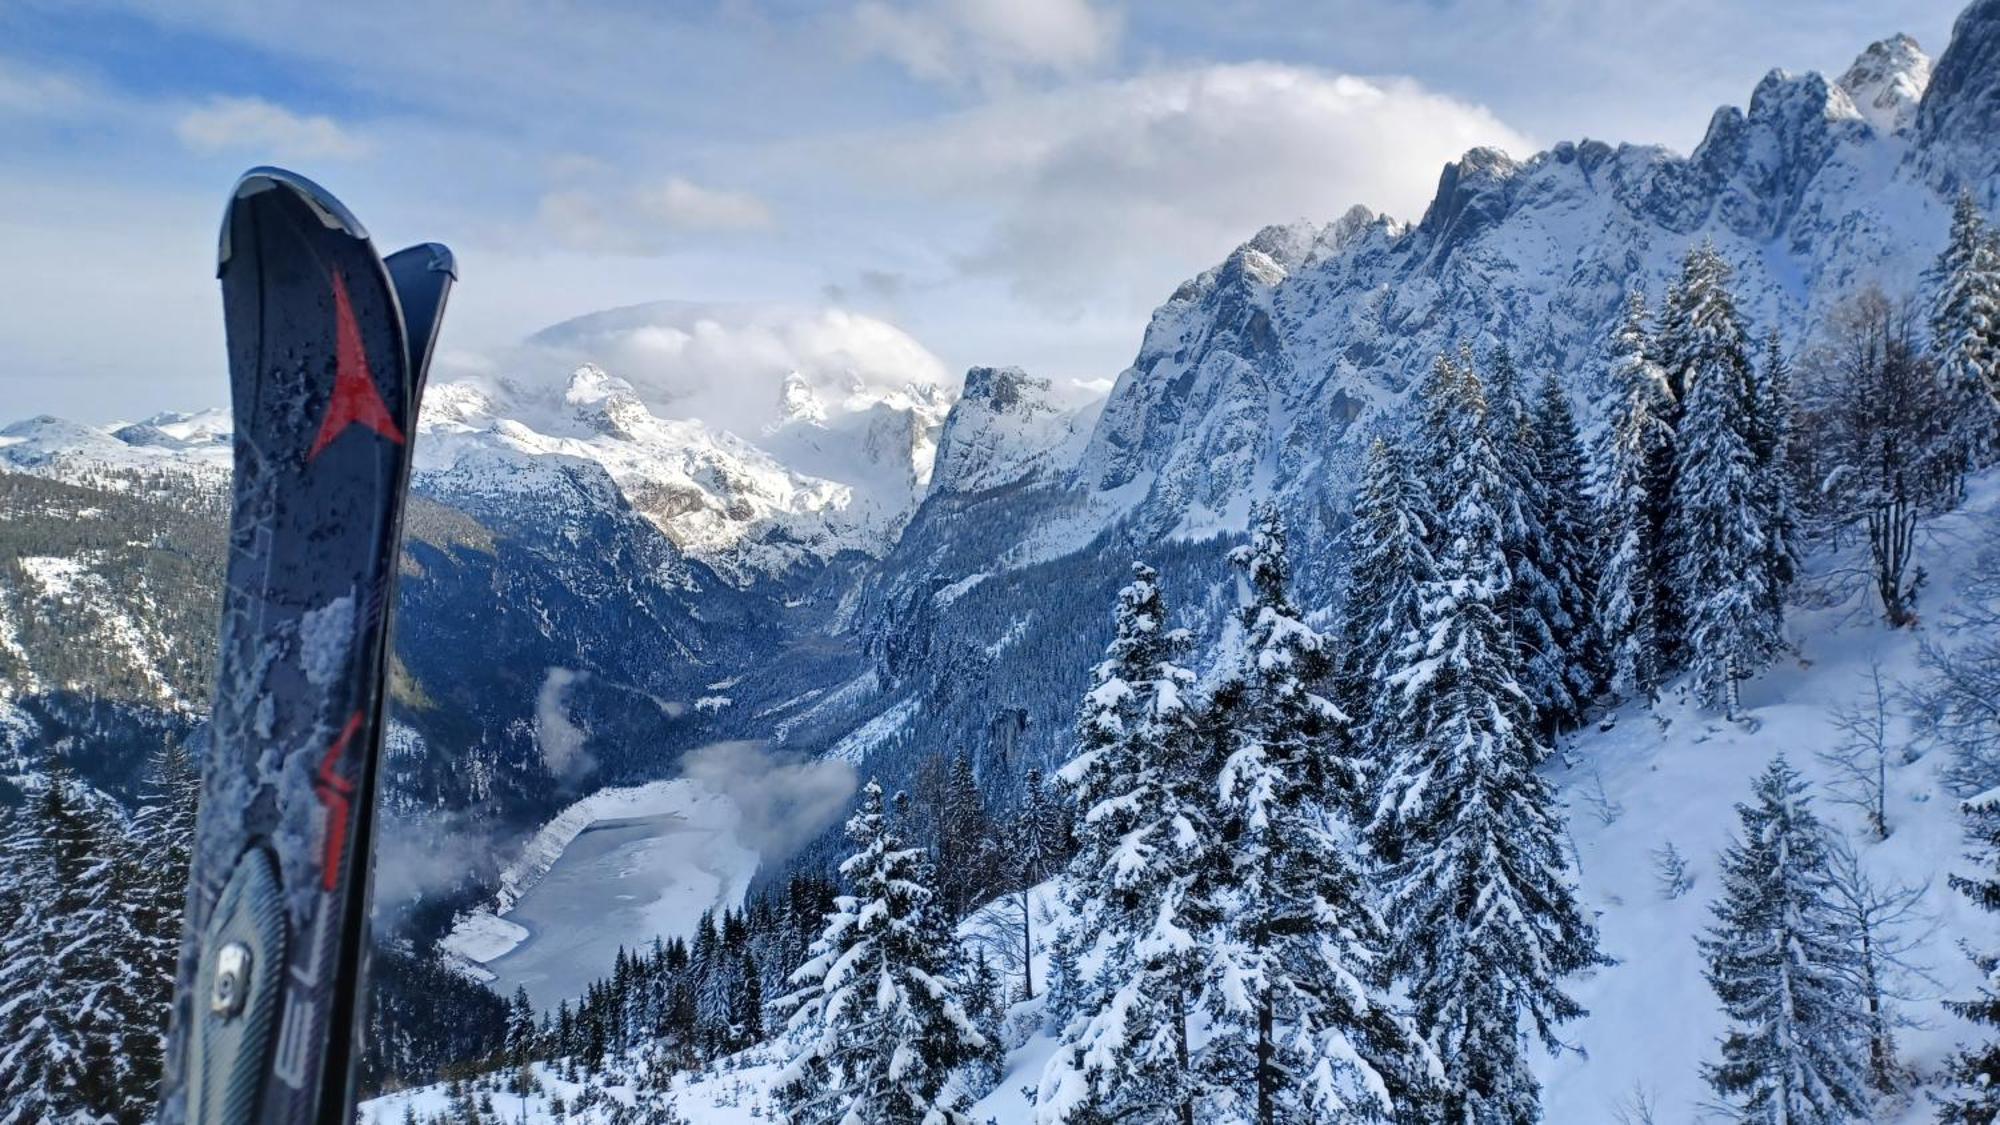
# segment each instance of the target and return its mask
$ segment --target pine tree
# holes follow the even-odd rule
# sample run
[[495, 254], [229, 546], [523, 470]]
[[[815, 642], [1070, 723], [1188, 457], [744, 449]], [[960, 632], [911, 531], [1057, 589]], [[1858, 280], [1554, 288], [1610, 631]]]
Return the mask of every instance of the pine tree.
[[1393, 730], [1394, 708], [1379, 706], [1387, 691], [1387, 660], [1406, 634], [1417, 626], [1420, 590], [1435, 577], [1435, 565], [1428, 546], [1431, 518], [1425, 492], [1400, 447], [1378, 437], [1371, 445], [1355, 502], [1348, 549], [1349, 572], [1341, 622], [1343, 643], [1336, 686], [1337, 702], [1350, 715], [1357, 756], [1372, 772], [1382, 765]]
[[44, 784], [26, 808], [10, 816], [4, 845], [8, 882], [0, 888], [6, 929], [0, 932], [0, 1122], [112, 1118], [137, 1121], [152, 1109], [152, 1083], [157, 1080], [157, 1012], [144, 1011], [144, 943], [133, 926], [129, 906], [137, 897], [132, 871], [121, 865], [117, 844], [122, 828], [96, 796], [54, 761]]
[[1610, 688], [1624, 696], [1654, 699], [1669, 670], [1665, 604], [1667, 600], [1664, 541], [1675, 436], [1669, 414], [1671, 396], [1662, 370], [1652, 357], [1643, 296], [1633, 293], [1616, 339], [1612, 378], [1619, 395], [1599, 460], [1598, 509], [1604, 536], [1596, 614]]
[[1685, 609], [1683, 640], [1698, 699], [1734, 717], [1739, 711], [1738, 683], [1764, 666], [1783, 645], [1781, 611], [1770, 605], [1769, 571], [1776, 514], [1768, 508], [1769, 495], [1759, 482], [1757, 459], [1751, 443], [1760, 426], [1744, 330], [1727, 288], [1728, 268], [1710, 244], [1690, 251], [1683, 272], [1669, 350], [1687, 394], [1685, 413], [1677, 429], [1677, 454], [1670, 533], [1674, 556], [1673, 579]]
[[1304, 621], [1291, 599], [1284, 529], [1275, 505], [1264, 503], [1253, 512], [1251, 541], [1231, 554], [1250, 590], [1239, 665], [1217, 689], [1209, 728], [1221, 733], [1223, 760], [1217, 792], [1230, 895], [1217, 949], [1222, 972], [1212, 993], [1211, 1069], [1236, 1088], [1229, 1118], [1262, 1123], [1415, 1119], [1435, 1098], [1435, 1057], [1389, 1003], [1388, 931], [1371, 906], [1368, 886], [1350, 854], [1345, 819], [1332, 810], [1355, 805], [1363, 779], [1336, 736], [1347, 717], [1312, 689], [1330, 668], [1330, 645]]
[[954, 1071], [977, 1056], [987, 1043], [971, 1022], [959, 994], [952, 962], [957, 947], [927, 883], [921, 849], [905, 848], [889, 826], [881, 786], [871, 781], [863, 790], [861, 806], [846, 826], [856, 850], [840, 866], [852, 893], [838, 897], [809, 961], [791, 976], [798, 989], [780, 1003], [791, 1011], [787, 1032], [793, 1055], [778, 1077], [778, 1097], [794, 1125], [944, 1125], [963, 1121], [966, 1092], [953, 1083]]
[[1947, 429], [1938, 436], [1954, 448], [1959, 472], [1987, 464], [1999, 453], [2000, 397], [2000, 240], [1989, 230], [1969, 190], [1956, 199], [1949, 239], [1931, 273], [1933, 349], [1938, 377], [1950, 404]]
[[942, 905], [950, 919], [956, 920], [990, 897], [998, 885], [999, 852], [995, 845], [991, 821], [969, 752], [953, 755], [945, 771], [942, 798], [937, 804], [939, 889], [943, 895]]
[[[1059, 941], [1059, 960], [1066, 970], [1055, 986], [1057, 1003], [1069, 1015], [1040, 1083], [1036, 1114], [1046, 1124], [1110, 1120], [1193, 1123], [1197, 1104], [1209, 1095], [1213, 1083], [1193, 1059], [1189, 1028], [1211, 970], [1207, 941], [1220, 920], [1212, 885], [1214, 853], [1210, 780], [1204, 777], [1188, 694], [1194, 675], [1177, 662], [1190, 643], [1186, 631], [1170, 629], [1155, 570], [1135, 563], [1133, 581], [1119, 592], [1115, 636], [1096, 668], [1077, 723], [1079, 750], [1059, 775], [1079, 807], [1078, 851], [1070, 864], [1063, 894], [1071, 917]], [[1073, 978], [1086, 950], [1095, 950], [1100, 968], [1085, 981]]]
[[1714, 906], [1715, 924], [1698, 941], [1708, 964], [1706, 974], [1733, 1026], [1722, 1042], [1721, 1062], [1704, 1067], [1707, 1080], [1743, 1122], [1798, 1125], [1841, 1122], [1868, 1117], [1861, 1005], [1853, 974], [1855, 952], [1829, 900], [1828, 844], [1823, 827], [1812, 810], [1806, 784], [1781, 756], [1755, 781], [1753, 802], [1739, 805], [1740, 836], [1720, 857], [1722, 897]]
[[1587, 471], [1577, 426], [1568, 395], [1554, 374], [1544, 377], [1534, 401], [1533, 430], [1536, 462], [1540, 470], [1539, 494], [1543, 549], [1541, 568], [1551, 593], [1541, 612], [1551, 628], [1559, 663], [1556, 672], [1572, 703], [1568, 709], [1553, 716], [1563, 725], [1574, 725], [1582, 721], [1584, 704], [1596, 695], [1603, 677], [1601, 648], [1594, 622], [1597, 587], [1594, 571], [1595, 548], [1587, 492]]
[[1496, 348], [1483, 381], [1487, 402], [1487, 426], [1504, 487], [1496, 498], [1501, 521], [1501, 547], [1511, 573], [1498, 605], [1504, 633], [1517, 649], [1520, 680], [1540, 729], [1546, 734], [1574, 720], [1581, 710], [1579, 695], [1570, 681], [1569, 656], [1563, 645], [1564, 592], [1549, 573], [1555, 560], [1544, 521], [1549, 504], [1534, 419], [1513, 358], [1505, 348]]
[[1032, 891], [1059, 872], [1069, 857], [1071, 830], [1067, 804], [1055, 794], [1039, 768], [1030, 768], [1025, 774], [1025, 798], [1011, 834], [1013, 865], [1014, 896], [1021, 920], [1020, 954], [1023, 980], [1023, 999], [1032, 1000], [1037, 995], [1034, 966], [1038, 939]]
[[1459, 425], [1443, 435], [1444, 491], [1451, 504], [1440, 519], [1438, 574], [1421, 592], [1422, 618], [1395, 655], [1390, 682], [1398, 691], [1394, 756], [1367, 835], [1387, 867], [1386, 911], [1399, 939], [1396, 953], [1420, 1029], [1430, 1038], [1450, 1083], [1449, 1120], [1527, 1123], [1539, 1119], [1539, 1090], [1524, 1052], [1523, 1019], [1554, 1047], [1554, 1026], [1583, 1012], [1561, 989], [1560, 977], [1601, 962], [1594, 928], [1583, 914], [1570, 881], [1554, 791], [1533, 769], [1543, 755], [1496, 608], [1510, 575], [1501, 547], [1503, 478], [1488, 433], [1483, 392], [1475, 373], [1457, 369], [1446, 384]]
[[1763, 564], [1766, 587], [1761, 611], [1769, 620], [1782, 621], [1784, 601], [1798, 571], [1799, 533], [1790, 460], [1794, 409], [1792, 375], [1776, 329], [1767, 333], [1763, 361], [1752, 373], [1748, 442], [1753, 459], [1758, 508], [1767, 522], [1767, 549]]
[[979, 1089], [990, 1090], [997, 1084], [1004, 1070], [1005, 1051], [1002, 1026], [1007, 1006], [1001, 981], [984, 949], [978, 949], [966, 967], [963, 991], [968, 1020], [980, 1033], [985, 1043], [968, 1059], [968, 1067]]
[[151, 1037], [133, 1035], [128, 1041], [130, 1073], [126, 1103], [136, 1113], [149, 1113], [157, 1097], [157, 1086], [164, 1053], [165, 1015], [170, 1007], [177, 967], [201, 782], [198, 766], [186, 745], [176, 742], [164, 746], [152, 759], [150, 784], [129, 831], [120, 835], [118, 865], [131, 892], [127, 916], [136, 955], [128, 967], [134, 977], [124, 995], [128, 1009], [124, 1017], [132, 1028], [152, 1027]]
[[[2000, 1039], [1993, 1039], [1960, 1052], [1949, 1069], [1955, 1089], [1941, 1108], [1939, 1121], [1959, 1125], [1991, 1125], [2000, 1119]], [[1950, 885], [1984, 911], [2000, 914], [2000, 790], [1991, 790], [1964, 802], [1968, 829], [1977, 846], [1973, 856], [1981, 866], [1976, 875], [1951, 875]], [[1984, 977], [1977, 999], [1946, 1002], [1957, 1015], [1990, 1028], [2000, 1028], [2000, 949], [1989, 943], [1968, 950]]]

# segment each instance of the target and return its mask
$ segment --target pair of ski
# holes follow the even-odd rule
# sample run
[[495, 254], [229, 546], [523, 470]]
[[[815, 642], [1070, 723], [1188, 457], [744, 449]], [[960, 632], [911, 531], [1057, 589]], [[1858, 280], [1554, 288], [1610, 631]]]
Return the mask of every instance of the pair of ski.
[[169, 1125], [239, 1125], [251, 1122], [346, 1122], [351, 1116], [365, 989], [373, 814], [402, 521], [419, 399], [456, 265], [445, 246], [424, 243], [381, 258], [360, 222], [328, 192], [293, 172], [258, 167], [238, 181], [222, 224], [219, 253], [234, 415], [234, 490], [218, 672], [165, 1073], [161, 1120]]

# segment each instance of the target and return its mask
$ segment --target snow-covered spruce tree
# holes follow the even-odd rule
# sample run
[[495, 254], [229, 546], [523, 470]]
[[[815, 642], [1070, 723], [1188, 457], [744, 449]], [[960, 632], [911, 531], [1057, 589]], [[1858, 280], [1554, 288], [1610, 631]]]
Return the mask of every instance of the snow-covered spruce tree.
[[777, 1078], [777, 1097], [792, 1125], [945, 1125], [966, 1120], [961, 1108], [970, 1094], [957, 1081], [959, 1069], [976, 1058], [987, 1044], [965, 1011], [955, 974], [956, 943], [936, 907], [920, 849], [905, 848], [889, 827], [881, 786], [871, 781], [863, 790], [860, 807], [846, 826], [856, 850], [839, 868], [852, 893], [840, 896], [808, 961], [791, 976], [799, 989], [779, 1002], [791, 1012], [786, 1035], [793, 1054]]
[[1704, 1076], [1740, 1121], [1780, 1125], [1817, 1125], [1868, 1118], [1862, 1009], [1853, 971], [1855, 955], [1850, 938], [1830, 901], [1828, 841], [1807, 795], [1807, 785], [1781, 755], [1755, 781], [1752, 803], [1738, 805], [1740, 836], [1723, 852], [1718, 865], [1723, 894], [1713, 907], [1715, 923], [1698, 941], [1709, 966], [1705, 973], [1732, 1025], [1721, 1046], [1721, 1062], [1704, 1066]]
[[1012, 874], [1015, 889], [1012, 893], [1020, 924], [1019, 958], [1022, 977], [1022, 999], [1031, 1001], [1037, 994], [1034, 964], [1041, 936], [1036, 932], [1036, 908], [1031, 895], [1035, 888], [1059, 872], [1068, 860], [1072, 830], [1068, 804], [1060, 798], [1038, 768], [1029, 768], [1024, 778], [1025, 796], [1010, 835]]
[[1487, 402], [1487, 423], [1505, 487], [1497, 498], [1502, 522], [1502, 548], [1510, 569], [1510, 579], [1499, 603], [1503, 629], [1518, 651], [1521, 685], [1534, 709], [1535, 721], [1545, 735], [1570, 722], [1581, 712], [1581, 702], [1568, 678], [1568, 656], [1560, 640], [1563, 593], [1549, 575], [1552, 551], [1543, 522], [1548, 502], [1534, 421], [1519, 372], [1509, 352], [1503, 347], [1493, 351], [1483, 381]]
[[[116, 846], [120, 828], [93, 793], [58, 766], [51, 767], [45, 786], [9, 818], [1, 855], [0, 928], [0, 1123], [50, 1120], [140, 1119], [150, 1111], [157, 1072], [158, 1013], [145, 1011], [144, 947], [131, 922], [129, 906], [135, 895], [131, 872], [120, 864]], [[154, 1071], [142, 1072], [151, 1047]]]
[[1351, 854], [1345, 817], [1334, 811], [1354, 806], [1362, 777], [1336, 736], [1346, 717], [1312, 688], [1330, 670], [1330, 645], [1304, 621], [1290, 599], [1284, 527], [1275, 506], [1267, 502], [1253, 509], [1250, 543], [1231, 553], [1249, 588], [1239, 662], [1215, 691], [1206, 729], [1218, 732], [1222, 757], [1217, 796], [1230, 890], [1217, 947], [1220, 972], [1210, 992], [1210, 1071], [1229, 1084], [1235, 1096], [1209, 1116], [1213, 1122], [1337, 1122], [1420, 1120], [1438, 1101], [1436, 1058], [1390, 1003], [1389, 933], [1372, 908], [1370, 890]]
[[1727, 287], [1729, 269], [1711, 245], [1704, 244], [1688, 254], [1678, 292], [1680, 305], [1670, 324], [1675, 336], [1667, 349], [1686, 389], [1686, 409], [1677, 430], [1677, 457], [1669, 535], [1674, 561], [1672, 577], [1684, 607], [1683, 642], [1698, 699], [1733, 718], [1739, 711], [1738, 683], [1762, 668], [1783, 645], [1782, 615], [1768, 602], [1768, 572], [1775, 515], [1769, 508], [1751, 441], [1759, 426], [1745, 331]]
[[1560, 655], [1559, 674], [1574, 706], [1554, 717], [1560, 724], [1574, 725], [1583, 719], [1583, 705], [1597, 694], [1603, 677], [1601, 648], [1595, 625], [1596, 582], [1594, 568], [1596, 549], [1587, 490], [1588, 474], [1573, 408], [1560, 380], [1553, 373], [1542, 380], [1533, 403], [1533, 430], [1536, 460], [1540, 470], [1541, 522], [1544, 550], [1541, 567], [1552, 596], [1543, 609]]
[[1446, 383], [1459, 424], [1443, 436], [1447, 508], [1440, 516], [1438, 574], [1420, 591], [1421, 620], [1391, 659], [1397, 734], [1367, 837], [1386, 867], [1385, 910], [1397, 936], [1395, 956], [1420, 1028], [1445, 1067], [1449, 1121], [1523, 1123], [1539, 1120], [1539, 1089], [1527, 1059], [1524, 1021], [1553, 1049], [1556, 1025], [1583, 1012], [1561, 988], [1561, 977], [1602, 962], [1594, 927], [1580, 908], [1569, 871], [1555, 792], [1533, 769], [1543, 755], [1496, 608], [1508, 580], [1498, 507], [1505, 484], [1485, 424], [1483, 391], [1474, 373], [1457, 369]]
[[1389, 732], [1377, 724], [1393, 722], [1394, 707], [1382, 708], [1377, 703], [1387, 694], [1385, 661], [1418, 622], [1418, 591], [1434, 577], [1435, 568], [1427, 544], [1431, 517], [1425, 493], [1400, 446], [1379, 437], [1370, 444], [1348, 534], [1348, 572], [1341, 620], [1342, 648], [1335, 687], [1338, 705], [1350, 716], [1352, 740], [1363, 765], [1373, 773], [1383, 761]]
[[1664, 540], [1673, 457], [1674, 433], [1668, 410], [1671, 398], [1662, 370], [1652, 358], [1643, 296], [1633, 293], [1616, 339], [1612, 378], [1619, 395], [1599, 458], [1597, 500], [1603, 535], [1595, 615], [1610, 687], [1622, 696], [1654, 699], [1669, 669], [1663, 606], [1667, 597]]
[[1079, 712], [1077, 753], [1058, 775], [1076, 797], [1078, 850], [1067, 871], [1063, 897], [1070, 916], [1059, 942], [1053, 1004], [1067, 1018], [1038, 1087], [1037, 1118], [1046, 1125], [1106, 1121], [1195, 1123], [1196, 1111], [1218, 1088], [1193, 1054], [1189, 1027], [1213, 972], [1212, 941], [1222, 917], [1216, 898], [1213, 775], [1203, 768], [1189, 693], [1194, 677], [1179, 661], [1189, 642], [1185, 631], [1170, 629], [1155, 570], [1135, 563], [1133, 581], [1118, 593], [1115, 634]]
[[1932, 271], [1932, 346], [1939, 380], [1951, 405], [1950, 423], [1943, 435], [1954, 446], [1960, 470], [1992, 462], [2000, 447], [2000, 385], [2000, 242], [1982, 217], [1970, 192], [1965, 190], [1956, 201], [1949, 239]]
[[131, 966], [135, 975], [129, 996], [135, 1028], [150, 1022], [156, 1034], [131, 1040], [133, 1078], [131, 1100], [134, 1105], [151, 1107], [164, 1051], [165, 1013], [170, 1009], [179, 952], [200, 788], [200, 770], [189, 748], [177, 741], [162, 748], [152, 759], [150, 784], [130, 829], [118, 840], [120, 866], [127, 872], [133, 894], [129, 922], [139, 955]]
[[1790, 456], [1794, 410], [1792, 373], [1776, 329], [1767, 333], [1762, 361], [1751, 372], [1748, 444], [1752, 452], [1758, 509], [1766, 515], [1766, 552], [1763, 564], [1765, 587], [1762, 611], [1769, 620], [1782, 621], [1785, 600], [1799, 570], [1798, 520], [1793, 492]]
[[[1949, 1072], [1955, 1088], [1942, 1105], [1939, 1120], [1956, 1125], [1991, 1125], [2000, 1119], [2000, 1039], [1990, 1039], [1984, 1043], [1966, 1048], [1954, 1059]], [[1986, 912], [2000, 913], [2000, 788], [1974, 796], [1963, 804], [1968, 830], [1976, 845], [1972, 858], [1980, 865], [1976, 873], [1968, 875], [1953, 874], [1950, 885]], [[1966, 949], [1986, 979], [1976, 999], [1946, 1002], [1948, 1007], [1958, 1015], [1989, 1028], [2000, 1029], [2000, 947], [1988, 943]]]

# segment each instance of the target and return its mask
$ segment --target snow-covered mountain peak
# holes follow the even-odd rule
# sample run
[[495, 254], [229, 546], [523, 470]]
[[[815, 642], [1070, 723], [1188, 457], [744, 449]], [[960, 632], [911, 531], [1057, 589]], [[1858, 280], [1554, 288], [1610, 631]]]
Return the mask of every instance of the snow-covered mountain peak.
[[797, 422], [812, 424], [825, 424], [829, 414], [827, 406], [803, 374], [793, 371], [787, 375], [781, 386], [779, 396], [780, 426]]
[[1935, 185], [1950, 192], [1962, 187], [1987, 188], [1982, 201], [1990, 207], [1997, 196], [1990, 182], [1982, 185], [1980, 160], [1990, 155], [1994, 136], [2000, 135], [2000, 0], [1977, 0], [1958, 16], [1948, 48], [1937, 60], [1918, 111], [1916, 131], [1923, 150], [1921, 163]]
[[1050, 454], [1079, 436], [1078, 414], [1063, 407], [1053, 396], [1050, 379], [1030, 375], [1017, 367], [975, 367], [968, 370], [961, 395], [944, 423], [930, 485], [930, 494], [978, 492], [1039, 475], [1066, 458]]
[[1913, 122], [1931, 77], [1932, 61], [1912, 37], [1900, 33], [1869, 45], [1836, 83], [1865, 120], [1882, 132], [1898, 132]]
[[123, 488], [129, 475], [161, 473], [187, 477], [211, 486], [225, 481], [232, 467], [229, 415], [223, 410], [191, 414], [161, 414], [138, 423], [96, 427], [44, 414], [0, 427], [0, 467], [61, 479], [87, 481], [104, 487]]

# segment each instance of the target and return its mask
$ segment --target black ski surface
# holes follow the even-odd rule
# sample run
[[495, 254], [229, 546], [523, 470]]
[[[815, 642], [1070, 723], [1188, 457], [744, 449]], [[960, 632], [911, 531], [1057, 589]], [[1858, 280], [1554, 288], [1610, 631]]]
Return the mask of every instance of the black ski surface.
[[[224, 218], [219, 257], [234, 411], [234, 494], [218, 673], [163, 1095], [164, 1123], [344, 1122], [350, 1118], [365, 979], [372, 832], [390, 620], [421, 381], [453, 274], [450, 252], [430, 244], [402, 252], [392, 274], [351, 212], [316, 184], [280, 169], [255, 169], [240, 180]], [[406, 331], [399, 282], [417, 316], [415, 334]]]

